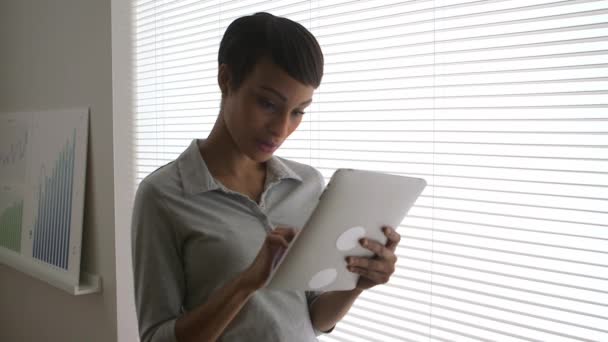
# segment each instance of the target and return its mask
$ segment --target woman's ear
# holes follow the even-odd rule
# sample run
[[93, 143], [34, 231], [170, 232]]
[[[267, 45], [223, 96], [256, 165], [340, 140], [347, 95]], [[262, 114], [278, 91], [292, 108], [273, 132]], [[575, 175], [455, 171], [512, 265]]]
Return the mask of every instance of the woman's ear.
[[222, 94], [222, 98], [228, 95], [229, 94], [230, 86], [231, 79], [230, 70], [227, 64], [220, 64], [218, 70], [218, 84], [220, 88]]

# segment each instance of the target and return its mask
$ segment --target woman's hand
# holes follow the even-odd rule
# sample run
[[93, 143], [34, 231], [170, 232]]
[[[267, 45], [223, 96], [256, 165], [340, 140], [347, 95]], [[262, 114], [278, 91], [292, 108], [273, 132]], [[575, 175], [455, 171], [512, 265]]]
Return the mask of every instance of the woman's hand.
[[364, 238], [360, 240], [361, 245], [365, 248], [375, 253], [375, 257], [347, 257], [347, 262], [349, 271], [360, 275], [356, 289], [365, 290], [379, 284], [387, 283], [394, 272], [397, 259], [395, 254], [395, 250], [401, 238], [399, 234], [391, 227], [383, 227], [383, 231], [388, 240], [385, 246], [378, 242]]
[[282, 227], [276, 228], [268, 234], [264, 242], [255, 259], [249, 267], [243, 272], [242, 277], [246, 285], [247, 286], [255, 290], [262, 288], [266, 283], [270, 275], [274, 265], [275, 258], [278, 258], [285, 250], [296, 234], [296, 230], [292, 228]]

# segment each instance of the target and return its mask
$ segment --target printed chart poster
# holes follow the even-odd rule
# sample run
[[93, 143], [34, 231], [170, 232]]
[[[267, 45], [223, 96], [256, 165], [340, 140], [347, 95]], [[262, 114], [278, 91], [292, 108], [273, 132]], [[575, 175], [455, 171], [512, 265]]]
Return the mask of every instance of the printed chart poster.
[[69, 288], [77, 285], [79, 281], [87, 142], [88, 136], [88, 109], [72, 110], [0, 114], [0, 261], [57, 286]]

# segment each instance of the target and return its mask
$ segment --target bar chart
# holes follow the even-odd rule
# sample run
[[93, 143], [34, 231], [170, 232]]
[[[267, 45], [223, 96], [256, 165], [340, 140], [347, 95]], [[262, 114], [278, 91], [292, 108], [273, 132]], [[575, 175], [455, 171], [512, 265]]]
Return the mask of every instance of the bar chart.
[[0, 113], [0, 262], [73, 294], [91, 293], [99, 290], [99, 277], [80, 273], [81, 260], [89, 116], [87, 107], [60, 110], [28, 112]]
[[71, 221], [72, 197], [74, 163], [75, 141], [76, 133], [74, 129], [71, 139], [67, 141], [54, 164], [47, 174], [46, 166], [42, 166], [38, 192], [38, 208], [33, 230], [33, 257], [64, 269], [68, 269], [69, 244]]

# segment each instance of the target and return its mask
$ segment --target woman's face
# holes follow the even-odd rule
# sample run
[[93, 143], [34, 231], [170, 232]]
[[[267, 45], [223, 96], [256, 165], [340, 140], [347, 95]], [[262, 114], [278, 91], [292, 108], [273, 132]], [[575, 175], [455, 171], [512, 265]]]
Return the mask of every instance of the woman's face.
[[292, 78], [278, 66], [264, 58], [259, 61], [237, 90], [233, 91], [229, 86], [229, 73], [225, 65], [220, 66], [219, 81], [224, 97], [222, 116], [229, 134], [240, 151], [251, 159], [261, 163], [270, 159], [273, 153], [300, 124], [305, 109], [311, 102], [314, 88], [303, 84]]

